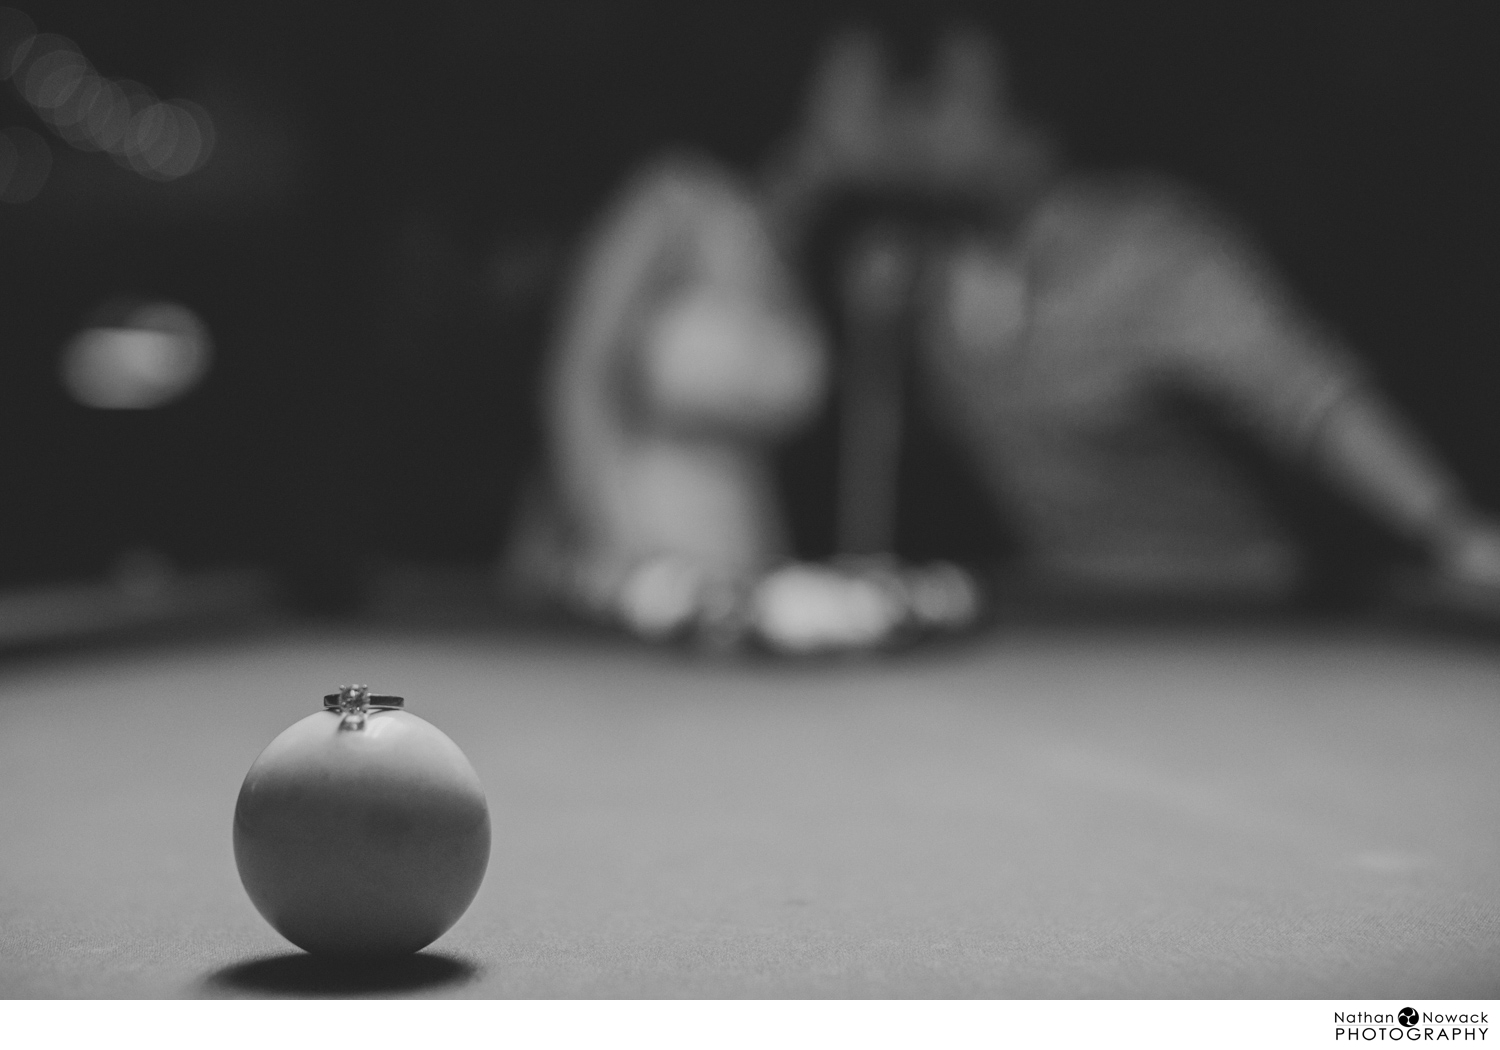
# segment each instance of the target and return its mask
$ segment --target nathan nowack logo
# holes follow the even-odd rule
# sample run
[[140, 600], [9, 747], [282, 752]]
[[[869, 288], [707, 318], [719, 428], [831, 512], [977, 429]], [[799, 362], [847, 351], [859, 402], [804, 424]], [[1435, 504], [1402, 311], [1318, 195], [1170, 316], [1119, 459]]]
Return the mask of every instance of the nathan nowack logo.
[[1407, 1005], [1395, 1013], [1384, 1013], [1365, 1011], [1334, 1011], [1335, 1041], [1412, 1041], [1487, 1042], [1488, 1020], [1487, 1011], [1457, 1012], [1439, 1011], [1427, 1012]]

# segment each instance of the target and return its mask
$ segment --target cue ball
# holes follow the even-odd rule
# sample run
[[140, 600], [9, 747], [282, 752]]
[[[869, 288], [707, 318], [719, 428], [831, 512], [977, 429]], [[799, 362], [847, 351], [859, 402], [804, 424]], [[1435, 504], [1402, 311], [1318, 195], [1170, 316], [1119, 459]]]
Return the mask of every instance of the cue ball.
[[289, 941], [313, 954], [365, 958], [404, 955], [419, 951], [441, 936], [461, 917], [478, 891], [489, 859], [490, 833], [487, 805], [479, 778], [457, 745], [436, 727], [407, 711], [377, 705], [403, 703], [400, 698], [371, 696], [364, 687], [345, 688], [324, 702], [328, 708], [293, 724], [270, 743], [250, 768], [238, 797], [233, 826], [234, 853], [243, 885], [260, 914]]

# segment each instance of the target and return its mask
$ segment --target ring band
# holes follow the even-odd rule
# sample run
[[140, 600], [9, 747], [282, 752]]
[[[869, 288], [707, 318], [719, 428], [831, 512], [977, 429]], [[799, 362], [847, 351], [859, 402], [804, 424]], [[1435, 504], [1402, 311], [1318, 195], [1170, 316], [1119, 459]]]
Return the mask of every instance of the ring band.
[[[400, 709], [404, 708], [404, 698], [400, 696], [377, 694], [368, 694], [365, 700], [365, 706], [371, 710], [379, 710]], [[341, 693], [332, 693], [324, 696], [323, 701], [325, 709], [339, 709], [341, 705]]]

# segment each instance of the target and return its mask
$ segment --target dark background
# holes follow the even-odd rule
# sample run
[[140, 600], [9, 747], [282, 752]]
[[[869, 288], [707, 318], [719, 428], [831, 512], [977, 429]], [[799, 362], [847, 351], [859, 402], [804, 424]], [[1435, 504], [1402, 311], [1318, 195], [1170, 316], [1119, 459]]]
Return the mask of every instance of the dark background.
[[[875, 5], [569, 0], [508, 4], [436, 2], [406, 7], [74, 1], [18, 4], [43, 30], [70, 35], [101, 72], [199, 102], [216, 118], [220, 146], [207, 169], [172, 184], [152, 183], [50, 135], [9, 83], [0, 87], [0, 126], [25, 125], [48, 134], [56, 162], [50, 184], [28, 205], [0, 205], [0, 585], [99, 575], [124, 548], [148, 544], [186, 566], [253, 560], [278, 565], [314, 589], [372, 561], [479, 562], [494, 557], [537, 444], [533, 389], [553, 291], [575, 237], [635, 163], [683, 141], [743, 167], [760, 160], [792, 123], [809, 68], [830, 28], [856, 18], [883, 29], [904, 63], [916, 69], [935, 25], [956, 17], [995, 29], [1007, 47], [1017, 103], [1053, 129], [1070, 164], [1086, 169], [1156, 168], [1199, 186], [1255, 232], [1296, 292], [1354, 345], [1487, 507], [1500, 508], [1494, 388], [1497, 160], [1486, 142], [1499, 122], [1492, 34], [1482, 6], [1344, 0], [1302, 4], [1029, 0], [995, 5], [917, 2]], [[58, 349], [102, 301], [120, 293], [177, 298], [202, 313], [215, 336], [215, 367], [201, 387], [178, 403], [152, 412], [103, 412], [72, 405], [56, 378]]]

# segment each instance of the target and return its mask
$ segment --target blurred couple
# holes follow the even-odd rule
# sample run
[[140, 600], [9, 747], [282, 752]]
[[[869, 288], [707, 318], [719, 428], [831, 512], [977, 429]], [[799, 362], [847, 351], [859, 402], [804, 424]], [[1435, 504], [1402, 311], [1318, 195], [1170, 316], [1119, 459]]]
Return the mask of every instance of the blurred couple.
[[[1423, 552], [1438, 575], [1486, 587], [1500, 584], [1500, 535], [1342, 345], [1298, 304], [1243, 234], [1192, 193], [1158, 178], [1086, 178], [1062, 170], [1047, 139], [1011, 109], [999, 52], [982, 32], [956, 28], [940, 38], [923, 77], [898, 81], [876, 35], [854, 30], [835, 38], [815, 73], [797, 129], [755, 174], [742, 174], [686, 150], [658, 159], [631, 178], [582, 246], [552, 339], [545, 389], [547, 481], [524, 512], [506, 562], [512, 580], [651, 639], [691, 635], [730, 645], [750, 638], [789, 653], [879, 646], [912, 631], [960, 629], [975, 620], [981, 593], [969, 573], [950, 564], [902, 565], [890, 551], [902, 382], [917, 375], [928, 411], [972, 463], [1021, 541], [1017, 578], [1045, 591], [1168, 600], [1291, 603], [1315, 574], [1306, 543], [1228, 457], [1214, 432], [1231, 431], [1348, 498]], [[793, 562], [772, 470], [772, 449], [820, 414], [831, 397], [840, 401], [839, 560], [822, 565]], [[836, 200], [877, 202], [837, 256], [838, 317], [818, 316], [801, 266], [803, 239]], [[835, 384], [829, 332], [844, 340]]]

